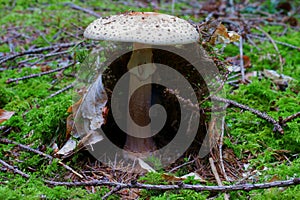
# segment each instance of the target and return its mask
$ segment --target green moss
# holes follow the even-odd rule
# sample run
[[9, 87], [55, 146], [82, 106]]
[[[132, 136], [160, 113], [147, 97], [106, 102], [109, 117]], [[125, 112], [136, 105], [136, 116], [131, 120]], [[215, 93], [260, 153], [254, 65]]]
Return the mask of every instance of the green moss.
[[[41, 69], [25, 67], [20, 69], [9, 69], [0, 73], [0, 108], [16, 112], [12, 118], [0, 125], [10, 126], [14, 129], [7, 136], [15, 141], [29, 145], [33, 148], [38, 148], [42, 145], [46, 145], [47, 153], [52, 154], [51, 141], [59, 142], [64, 139], [67, 113], [67, 109], [72, 103], [72, 91], [68, 91], [53, 98], [46, 98], [51, 94], [71, 83], [75, 78], [65, 76], [53, 86], [54, 74], [21, 81], [17, 83], [6, 84], [5, 81], [10, 78], [17, 78], [35, 73], [39, 73]], [[224, 139], [224, 147], [233, 149], [236, 155], [241, 159], [249, 155], [253, 158], [247, 162], [251, 164], [250, 168], [259, 170], [261, 174], [256, 181], [263, 182], [268, 181], [276, 175], [280, 179], [286, 179], [299, 176], [300, 160], [298, 155], [300, 151], [300, 135], [299, 118], [287, 123], [284, 135], [273, 131], [273, 125], [249, 112], [230, 107], [227, 111], [226, 120], [227, 134]], [[68, 8], [58, 1], [48, 1], [44, 0], [34, 1], [23, 0], [15, 1], [15, 7], [11, 1], [5, 0], [0, 2], [1, 11], [0, 25], [4, 30], [0, 33], [0, 37], [6, 38], [9, 32], [6, 28], [14, 26], [20, 26], [18, 32], [26, 34], [31, 39], [19, 38], [23, 43], [15, 47], [15, 51], [19, 52], [30, 48], [34, 45], [38, 47], [48, 46], [52, 43], [79, 41], [67, 33], [78, 34], [78, 38], [82, 38], [82, 30], [76, 28], [75, 24], [83, 29], [96, 18], [82, 12]], [[54, 161], [50, 163], [44, 158], [29, 152], [19, 151], [18, 159], [23, 162], [13, 162], [13, 156], [9, 156], [7, 162], [11, 162], [20, 169], [31, 175], [29, 181], [13, 173], [0, 172], [0, 192], [0, 199], [98, 199], [110, 190], [105, 187], [95, 187], [96, 192], [92, 194], [83, 187], [69, 188], [60, 186], [56, 187], [45, 185], [39, 178], [44, 177], [53, 177], [63, 174], [67, 171]], [[280, 117], [285, 117], [300, 111], [300, 87], [299, 83], [300, 77], [300, 59], [298, 50], [277, 44], [280, 53], [284, 59], [283, 74], [291, 76], [294, 80], [285, 91], [279, 91], [272, 80], [253, 78], [251, 84], [242, 85], [231, 93], [232, 88], [227, 85], [225, 89], [228, 98], [256, 109], [265, 112], [276, 120]], [[244, 54], [250, 57], [252, 67], [246, 71], [261, 71], [265, 69], [280, 70], [279, 57], [272, 44], [268, 40], [262, 41], [254, 40], [261, 50], [257, 50], [253, 45], [244, 44]], [[247, 192], [242, 191], [230, 192], [231, 199], [300, 199], [300, 186], [293, 186], [283, 189], [277, 188]], [[130, 11], [153, 11], [153, 7], [143, 8], [138, 8], [128, 5], [121, 4], [117, 1], [103, 1], [95, 0], [84, 2], [76, 0], [72, 2], [82, 7], [94, 9], [103, 16]], [[166, 192], [141, 190], [141, 199], [208, 199], [211, 194], [207, 192], [197, 192], [189, 190], [171, 191]], [[278, 36], [283, 30], [283, 26], [274, 26], [266, 23], [262, 28], [266, 31], [276, 40], [299, 46], [300, 42], [300, 33], [294, 29], [289, 27], [285, 36]], [[166, 184], [160, 173], [149, 173], [138, 180], [150, 184]], [[239, 54], [239, 50], [237, 46], [230, 44], [225, 49], [222, 55], [213, 55], [222, 60]], [[72, 50], [78, 62], [83, 62], [89, 52], [85, 49], [77, 47]], [[12, 145], [6, 145], [0, 144], [0, 157], [5, 158], [17, 149]], [[273, 1], [265, 1], [260, 9], [270, 12], [277, 12], [276, 5]], [[182, 10], [192, 8], [184, 2], [177, 2], [175, 6], [175, 15], [180, 14]], [[161, 12], [171, 13], [171, 3], [161, 2]], [[24, 58], [18, 58], [5, 63], [5, 67], [16, 68], [17, 62]], [[9, 52], [10, 48], [6, 42], [0, 45], [0, 52]], [[177, 172], [178, 176], [188, 174], [188, 168], [183, 167]], [[47, 63], [51, 68], [56, 68], [58, 61], [52, 60]], [[253, 13], [257, 9], [247, 6], [243, 12]], [[65, 70], [64, 74], [71, 74], [79, 68], [77, 67]], [[278, 155], [285, 154], [289, 161], [278, 160]], [[72, 159], [72, 164], [77, 162], [79, 157], [77, 153]], [[181, 18], [199, 20], [187, 15]], [[29, 172], [28, 167], [35, 169], [37, 172]], [[160, 163], [154, 160], [152, 161], [159, 168]], [[222, 193], [215, 199], [223, 199]], [[55, 38], [54, 37], [60, 30], [64, 30]], [[110, 199], [119, 199], [116, 194]], [[44, 37], [38, 36], [41, 31]], [[257, 29], [252, 31], [260, 33]], [[191, 184], [194, 180], [188, 180]], [[285, 149], [284, 153], [279, 153]]]

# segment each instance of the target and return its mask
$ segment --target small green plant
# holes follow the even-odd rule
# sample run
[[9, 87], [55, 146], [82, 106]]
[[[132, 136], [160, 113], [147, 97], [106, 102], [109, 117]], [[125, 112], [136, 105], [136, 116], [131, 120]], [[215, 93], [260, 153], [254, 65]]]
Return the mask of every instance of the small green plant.
[[199, 180], [195, 179], [195, 176], [188, 176], [183, 182], [187, 184], [191, 184], [196, 185], [194, 184], [198, 184], [201, 182]]
[[146, 162], [149, 162], [153, 167], [156, 171], [162, 171], [163, 169], [163, 167], [160, 159], [156, 157], [152, 156], [148, 157], [146, 160]]

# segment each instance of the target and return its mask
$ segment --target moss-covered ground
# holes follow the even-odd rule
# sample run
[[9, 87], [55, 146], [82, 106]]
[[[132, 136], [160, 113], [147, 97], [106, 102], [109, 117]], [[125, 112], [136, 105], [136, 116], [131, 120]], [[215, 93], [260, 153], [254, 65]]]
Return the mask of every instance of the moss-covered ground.
[[[9, 120], [1, 124], [3, 128], [0, 132], [0, 137], [4, 137], [29, 146], [35, 149], [43, 149], [44, 153], [53, 154], [52, 146], [54, 142], [61, 142], [65, 140], [67, 110], [72, 104], [72, 95], [74, 91], [70, 90], [48, 99], [48, 96], [68, 85], [74, 81], [74, 74], [88, 51], [77, 46], [70, 49], [71, 53], [43, 61], [41, 65], [35, 64], [31, 67], [20, 67], [20, 63], [25, 57], [17, 58], [2, 64], [0, 74], [0, 109], [16, 112]], [[295, 177], [300, 177], [300, 118], [296, 118], [285, 126], [283, 135], [273, 131], [273, 125], [251, 113], [231, 106], [227, 109], [226, 120], [226, 129], [224, 139], [224, 148], [231, 149], [241, 162], [250, 164], [246, 171], [255, 171], [255, 177], [247, 182], [268, 182], [272, 180], [285, 180]], [[16, 52], [23, 51], [33, 47], [42, 47], [57, 43], [76, 42], [83, 39], [83, 29], [96, 18], [81, 11], [75, 10], [57, 1], [40, 1], [23, 0], [15, 1], [1, 0], [0, 5], [0, 56], [7, 56], [11, 50]], [[253, 39], [260, 50], [248, 42], [244, 45], [244, 54], [250, 57], [252, 65], [246, 72], [259, 71], [266, 69], [273, 70], [293, 78], [285, 90], [279, 90], [275, 82], [269, 78], [251, 77], [251, 83], [241, 85], [236, 89], [229, 85], [225, 85], [226, 98], [230, 99], [267, 113], [276, 120], [280, 117], [284, 118], [300, 111], [300, 58], [298, 50], [278, 44], [279, 51], [284, 60], [283, 71], [281, 72], [279, 59], [273, 45], [268, 40], [260, 41]], [[67, 188], [63, 186], [49, 187], [40, 179], [59, 176], [64, 182], [72, 178], [63, 176], [67, 171], [56, 162], [52, 162], [35, 154], [17, 149], [14, 145], [0, 144], [0, 158], [32, 176], [29, 180], [18, 175], [8, 172], [4, 167], [0, 167], [0, 199], [98, 199], [110, 190], [106, 187], [96, 187], [93, 193], [90, 188], [80, 187]], [[283, 188], [275, 188], [263, 190], [243, 191], [230, 192], [231, 199], [300, 199], [300, 185]], [[137, 4], [132, 1], [125, 2], [111, 1], [72, 1], [76, 4], [83, 7], [94, 8], [96, 12], [103, 16], [132, 10], [137, 11], [154, 11], [152, 7], [141, 8], [132, 6]], [[219, 195], [185, 190], [178, 191], [158, 192], [142, 190], [139, 195], [141, 199], [174, 199], [204, 199], [213, 196], [217, 199], [223, 199], [223, 194]], [[300, 36], [299, 27], [295, 28], [288, 26], [285, 34], [280, 37], [277, 33], [283, 31], [284, 26], [265, 23], [262, 28], [272, 36], [274, 40], [285, 42], [295, 46], [300, 46]], [[54, 73], [44, 76], [19, 81], [15, 83], [7, 84], [6, 80], [41, 72], [41, 68], [46, 66], [53, 69], [68, 61], [68, 56], [77, 62], [73, 67], [69, 68], [62, 73]], [[182, 0], [175, 4], [175, 13], [186, 19], [201, 21], [202, 19], [180, 14], [183, 8], [192, 9], [191, 5]], [[223, 58], [239, 55], [239, 47], [231, 44], [224, 49]], [[158, 184], [162, 181], [159, 174], [149, 174], [142, 178], [145, 183]], [[260, 5], [262, 10], [273, 13], [278, 11], [271, 1], [266, 1]], [[77, 164], [78, 154], [65, 163], [80, 171], [81, 165]], [[161, 3], [160, 12], [171, 13], [171, 3]], [[109, 198], [113, 199], [121, 199], [120, 195], [116, 194]], [[292, 6], [299, 6], [295, 2]]]

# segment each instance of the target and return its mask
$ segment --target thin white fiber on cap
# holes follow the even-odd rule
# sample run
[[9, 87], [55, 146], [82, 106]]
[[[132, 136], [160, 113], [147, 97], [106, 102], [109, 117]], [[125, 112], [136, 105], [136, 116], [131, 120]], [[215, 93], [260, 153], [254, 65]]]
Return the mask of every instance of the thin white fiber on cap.
[[156, 13], [152, 12], [132, 12], [124, 14], [115, 15], [108, 17], [101, 18], [97, 19], [89, 25], [86, 29], [84, 33], [84, 37], [91, 39], [98, 40], [105, 40], [125, 42], [135, 42], [154, 45], [163, 45], [184, 44], [196, 42], [199, 38], [199, 34], [193, 26], [187, 21], [174, 16], [163, 14]]

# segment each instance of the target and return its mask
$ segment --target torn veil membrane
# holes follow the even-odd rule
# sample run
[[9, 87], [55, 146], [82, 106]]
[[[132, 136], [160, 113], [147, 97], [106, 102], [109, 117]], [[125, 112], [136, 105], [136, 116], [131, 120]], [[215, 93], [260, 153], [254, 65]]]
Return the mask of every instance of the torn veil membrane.
[[[103, 140], [103, 136], [96, 131], [96, 130], [100, 128], [105, 122], [102, 112], [107, 102], [108, 98], [103, 85], [102, 80], [102, 75], [100, 74], [96, 80], [88, 89], [86, 94], [84, 95], [83, 100], [77, 111], [74, 111], [76, 128], [76, 132], [57, 153], [59, 155], [68, 156], [73, 152], [76, 147], [80, 148], [80, 147], [89, 145], [93, 150], [92, 145]], [[80, 137], [81, 139], [78, 143], [76, 139]]]

